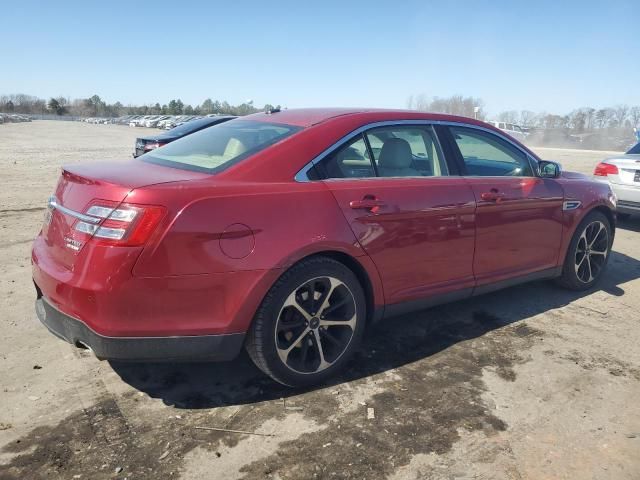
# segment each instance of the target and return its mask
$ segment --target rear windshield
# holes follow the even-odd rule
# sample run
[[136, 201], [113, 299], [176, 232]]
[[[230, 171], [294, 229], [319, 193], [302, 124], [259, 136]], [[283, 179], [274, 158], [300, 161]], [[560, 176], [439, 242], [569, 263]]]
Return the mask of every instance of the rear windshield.
[[628, 154], [640, 154], [640, 142], [639, 142], [630, 149], [627, 153]]
[[301, 129], [301, 127], [244, 120], [237, 119], [222, 123], [189, 135], [143, 155], [137, 158], [143, 161], [177, 168], [215, 173], [228, 167], [274, 144]]

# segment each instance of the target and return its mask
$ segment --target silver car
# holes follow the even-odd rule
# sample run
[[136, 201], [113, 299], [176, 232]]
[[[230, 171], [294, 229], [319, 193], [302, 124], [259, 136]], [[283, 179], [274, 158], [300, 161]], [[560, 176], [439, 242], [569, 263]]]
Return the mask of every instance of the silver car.
[[596, 166], [594, 173], [595, 179], [604, 181], [608, 181], [613, 191], [616, 195], [618, 199], [617, 206], [617, 212], [619, 217], [627, 217], [632, 214], [640, 214], [640, 141], [624, 154], [607, 158]]

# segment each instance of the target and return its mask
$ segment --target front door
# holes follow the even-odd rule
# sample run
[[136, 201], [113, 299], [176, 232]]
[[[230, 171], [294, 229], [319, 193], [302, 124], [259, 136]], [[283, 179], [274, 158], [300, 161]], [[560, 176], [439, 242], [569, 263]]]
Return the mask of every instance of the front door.
[[472, 188], [477, 203], [476, 218], [476, 238], [473, 268], [478, 285], [490, 283], [555, 267], [557, 263], [561, 243], [564, 193], [557, 180], [538, 177], [527, 154], [508, 141], [491, 132], [474, 128], [453, 126], [448, 128], [450, 139], [466, 180]]

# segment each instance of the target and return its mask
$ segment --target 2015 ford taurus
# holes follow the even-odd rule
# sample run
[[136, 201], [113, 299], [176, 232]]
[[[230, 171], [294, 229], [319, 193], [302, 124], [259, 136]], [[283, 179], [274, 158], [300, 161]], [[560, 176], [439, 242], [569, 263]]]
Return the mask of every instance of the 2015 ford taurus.
[[558, 164], [539, 159], [533, 152], [494, 127], [468, 118], [405, 111], [308, 109], [256, 114], [214, 126], [122, 163], [95, 163], [65, 167], [47, 209], [44, 224], [33, 245], [32, 259], [37, 315], [53, 334], [77, 346], [90, 347], [100, 359], [143, 360], [232, 359], [244, 346], [257, 366], [277, 381], [294, 387], [323, 381], [344, 366], [359, 345], [366, 326], [379, 319], [535, 279], [554, 278], [565, 287], [578, 290], [591, 288], [603, 274], [615, 234], [615, 198], [608, 185], [581, 175], [561, 171]]

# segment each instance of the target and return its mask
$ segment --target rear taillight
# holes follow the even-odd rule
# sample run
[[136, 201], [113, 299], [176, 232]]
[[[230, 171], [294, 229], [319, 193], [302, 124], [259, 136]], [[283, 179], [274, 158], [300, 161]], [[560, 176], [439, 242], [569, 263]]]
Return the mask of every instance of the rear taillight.
[[[78, 220], [74, 226], [75, 236], [84, 237], [77, 240], [86, 241], [92, 238], [102, 244], [126, 246], [135, 246], [145, 244], [165, 214], [165, 208], [160, 206], [136, 205], [123, 203], [118, 205], [107, 201], [97, 200], [88, 207], [85, 213], [88, 217], [87, 221]], [[88, 220], [95, 217], [97, 224]]]
[[144, 149], [145, 151], [149, 151], [163, 146], [165, 143], [158, 142], [154, 142], [152, 143], [148, 143], [144, 145]]
[[611, 174], [616, 175], [619, 173], [618, 169], [616, 165], [610, 164], [605, 162], [601, 162], [595, 167], [594, 176], [606, 176]]

